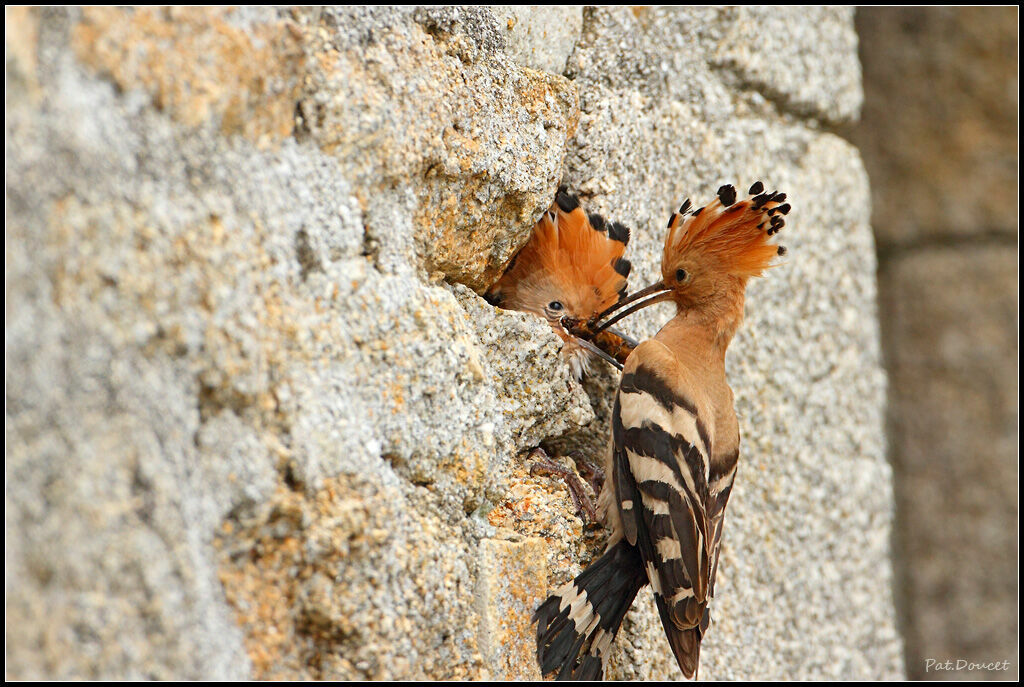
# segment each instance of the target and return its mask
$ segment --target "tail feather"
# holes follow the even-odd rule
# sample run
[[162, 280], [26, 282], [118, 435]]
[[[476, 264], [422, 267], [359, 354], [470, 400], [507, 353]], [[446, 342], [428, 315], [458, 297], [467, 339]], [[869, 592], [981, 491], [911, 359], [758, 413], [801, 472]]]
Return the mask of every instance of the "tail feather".
[[637, 549], [625, 541], [619, 541], [572, 581], [564, 585], [539, 606], [532, 619], [537, 623], [537, 655], [542, 674], [557, 672], [557, 679], [597, 680], [602, 678], [611, 645], [637, 593], [648, 581], [641, 557]]
[[701, 641], [709, 623], [709, 616], [705, 607], [703, 618], [699, 626], [680, 629], [673, 621], [667, 604], [660, 594], [655, 594], [655, 598], [667, 639], [680, 668], [686, 678], [695, 678], [698, 670]]

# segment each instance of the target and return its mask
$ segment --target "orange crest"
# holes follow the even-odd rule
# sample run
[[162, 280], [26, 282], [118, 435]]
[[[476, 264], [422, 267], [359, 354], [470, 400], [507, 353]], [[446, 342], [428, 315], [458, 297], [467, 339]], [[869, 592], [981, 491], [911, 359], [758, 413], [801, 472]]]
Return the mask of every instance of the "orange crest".
[[681, 258], [693, 256], [716, 271], [744, 279], [759, 275], [770, 266], [776, 256], [785, 254], [785, 248], [768, 242], [770, 238], [784, 226], [783, 216], [789, 212], [790, 204], [784, 204], [786, 194], [777, 192], [765, 193], [761, 181], [750, 187], [747, 199], [737, 201], [736, 189], [729, 184], [719, 188], [717, 198], [705, 207], [691, 210], [689, 199], [670, 217], [663, 258], [663, 273]]
[[596, 213], [586, 214], [575, 197], [567, 194], [563, 186], [556, 195], [556, 200], [537, 223], [527, 244], [518, 252], [502, 277], [486, 294], [489, 301], [504, 308], [531, 312], [547, 318], [564, 339], [565, 334], [557, 323], [565, 315], [585, 320], [615, 303], [625, 294], [630, 262], [622, 257], [629, 239], [629, 229], [617, 222], [608, 222]]

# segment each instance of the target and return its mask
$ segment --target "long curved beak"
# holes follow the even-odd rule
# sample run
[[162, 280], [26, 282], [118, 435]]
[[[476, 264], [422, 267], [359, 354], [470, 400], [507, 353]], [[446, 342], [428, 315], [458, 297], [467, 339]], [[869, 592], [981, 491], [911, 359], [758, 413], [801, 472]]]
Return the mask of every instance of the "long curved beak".
[[649, 295], [663, 291], [667, 289], [663, 281], [659, 281], [629, 295], [625, 298], [613, 304], [603, 311], [592, 318], [593, 321], [598, 321], [619, 309]]
[[610, 314], [628, 305], [632, 306], [599, 325], [593, 330], [599, 333], [627, 316], [656, 303], [671, 299], [671, 290], [665, 285], [663, 281], [659, 281], [632, 294], [607, 309], [593, 319], [599, 321]]

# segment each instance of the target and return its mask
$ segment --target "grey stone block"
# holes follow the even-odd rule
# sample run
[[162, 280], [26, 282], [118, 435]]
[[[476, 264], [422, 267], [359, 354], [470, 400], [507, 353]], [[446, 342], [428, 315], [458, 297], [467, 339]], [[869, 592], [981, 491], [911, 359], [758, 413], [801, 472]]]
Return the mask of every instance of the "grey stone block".
[[[548, 325], [528, 315], [495, 310], [477, 296], [521, 244], [560, 181], [569, 182], [589, 206], [634, 226], [635, 284], [655, 276], [665, 218], [687, 195], [710, 199], [717, 185], [761, 179], [790, 193], [795, 209], [784, 235], [793, 257], [751, 289], [747, 324], [729, 356], [745, 446], [702, 676], [724, 678], [875, 678], [901, 675], [889, 580], [890, 481], [882, 453], [882, 404], [866, 182], [855, 150], [798, 113], [779, 113], [720, 73], [715, 55], [737, 17], [713, 9], [587, 10], [563, 77], [517, 64], [496, 15], [485, 9], [243, 10], [16, 10], [18, 41], [8, 29], [7, 192], [7, 464], [8, 676], [15, 678], [220, 678], [433, 679], [534, 676], [529, 640], [495, 644], [486, 617], [526, 629], [532, 604], [594, 556], [603, 537], [583, 530], [558, 482], [529, 475], [522, 457], [533, 446], [566, 438], [599, 447], [612, 375], [599, 374], [583, 388], [572, 379]], [[679, 677], [644, 595], [623, 627], [612, 676]], [[502, 570], [537, 572], [515, 595], [501, 590]], [[669, 313], [662, 310], [639, 317], [632, 331], [649, 336]]]

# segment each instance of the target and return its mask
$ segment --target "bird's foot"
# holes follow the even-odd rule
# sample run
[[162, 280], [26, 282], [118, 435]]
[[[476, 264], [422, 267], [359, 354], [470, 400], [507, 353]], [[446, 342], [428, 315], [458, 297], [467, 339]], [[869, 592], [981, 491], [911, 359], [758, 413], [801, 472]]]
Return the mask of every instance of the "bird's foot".
[[578, 449], [571, 451], [567, 454], [574, 462], [580, 475], [589, 483], [593, 490], [595, 497], [600, 495], [605, 479], [605, 473], [587, 457], [582, 451]]
[[[538, 447], [529, 454], [531, 476], [538, 474], [561, 477], [566, 485], [577, 514], [583, 521], [585, 527], [599, 526], [596, 508], [588, 495], [582, 482], [573, 470], [558, 463], [551, 459], [544, 450]], [[603, 474], [585, 459], [582, 453], [578, 451], [574, 451], [569, 454], [578, 466], [586, 465], [580, 469], [588, 473], [585, 477], [594, 489], [596, 495], [600, 490], [600, 486], [603, 482]], [[595, 482], [595, 475], [600, 475], [600, 482]]]

